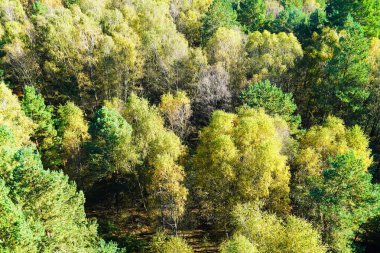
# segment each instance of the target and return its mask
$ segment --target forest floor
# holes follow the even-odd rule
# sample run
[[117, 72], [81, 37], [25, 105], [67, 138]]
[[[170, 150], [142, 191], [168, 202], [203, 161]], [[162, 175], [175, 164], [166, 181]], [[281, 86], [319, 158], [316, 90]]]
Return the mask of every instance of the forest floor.
[[[87, 209], [87, 214], [89, 218], [96, 218], [98, 222], [101, 236], [107, 240], [111, 240], [117, 242], [121, 247], [125, 247], [128, 253], [131, 252], [149, 252], [147, 247], [154, 234], [152, 223], [148, 217], [147, 213], [137, 208], [121, 208], [117, 210], [113, 207], [106, 208], [103, 206], [92, 206]], [[178, 231], [178, 235], [184, 238], [193, 249], [194, 252], [213, 253], [218, 252], [220, 238], [224, 236], [223, 231], [214, 231], [210, 232], [200, 228], [189, 230], [184, 229]]]

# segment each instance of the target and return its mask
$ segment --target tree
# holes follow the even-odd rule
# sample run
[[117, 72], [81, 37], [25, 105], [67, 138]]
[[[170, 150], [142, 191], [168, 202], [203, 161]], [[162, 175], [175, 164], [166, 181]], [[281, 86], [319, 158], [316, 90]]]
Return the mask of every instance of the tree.
[[155, 253], [175, 253], [179, 252], [188, 253], [192, 253], [193, 251], [191, 247], [187, 244], [185, 240], [180, 237], [176, 236], [166, 236], [165, 234], [161, 233], [156, 233], [153, 237], [150, 247], [151, 251]]
[[184, 1], [180, 0], [176, 0], [172, 1], [171, 8], [171, 14], [175, 21], [176, 21], [177, 27], [180, 32], [184, 33], [191, 46], [199, 46], [201, 42], [202, 21], [208, 9], [214, 0], [208, 0], [196, 1], [186, 0]]
[[96, 63], [98, 62], [97, 53], [102, 37], [101, 28], [96, 21], [83, 13], [78, 5], [72, 5], [70, 9], [64, 8], [59, 8], [55, 11], [36, 16], [36, 28], [40, 33], [38, 39], [39, 49], [44, 56], [41, 60], [40, 65], [44, 72], [44, 82], [48, 84], [43, 86], [42, 92], [50, 95], [46, 99], [57, 104], [70, 100], [78, 103], [81, 102], [91, 109], [100, 104], [99, 100], [103, 97], [103, 93], [99, 86], [95, 81], [95, 75]]
[[244, 66], [245, 66], [246, 55], [244, 47], [245, 41], [245, 36], [240, 30], [234, 29], [230, 29], [223, 27], [219, 27], [211, 37], [207, 43], [207, 48], [209, 63], [213, 65], [220, 64], [228, 72], [229, 76], [229, 85], [230, 90], [235, 91], [239, 91], [244, 84], [245, 80], [246, 71]]
[[368, 99], [368, 102], [365, 107], [365, 113], [361, 124], [363, 128], [368, 134], [373, 142], [377, 146], [374, 146], [374, 153], [378, 153], [379, 133], [379, 123], [380, 119], [379, 114], [380, 106], [380, 89], [380, 71], [379, 73], [380, 65], [380, 39], [374, 38], [371, 42], [370, 46], [369, 55], [369, 62], [371, 69], [369, 80], [369, 87], [370, 95]]
[[184, 139], [190, 134], [191, 130], [190, 118], [192, 114], [191, 105], [191, 101], [187, 96], [185, 92], [177, 91], [174, 96], [170, 93], [161, 96], [161, 101], [159, 105], [159, 109], [164, 116], [168, 126], [176, 135], [182, 139]]
[[243, 104], [248, 106], [252, 108], [264, 108], [267, 113], [273, 116], [278, 115], [282, 117], [289, 125], [292, 132], [296, 132], [301, 122], [300, 116], [295, 114], [297, 109], [297, 105], [295, 103], [293, 98], [292, 93], [285, 93], [279, 88], [270, 84], [270, 81], [266, 80], [264, 81], [249, 85], [241, 91], [240, 99]]
[[139, 89], [136, 82], [143, 77], [144, 56], [141, 52], [142, 46], [142, 41], [141, 37], [131, 25], [132, 22], [137, 19], [137, 14], [125, 8], [120, 9], [115, 6], [110, 5], [109, 9], [105, 7], [101, 17], [101, 25], [105, 35], [101, 37], [100, 49], [96, 51], [98, 62], [95, 66], [95, 72], [96, 80], [101, 83], [101, 88], [106, 99], [110, 99], [116, 97], [125, 101], [127, 96], [133, 91]]
[[38, 59], [36, 51], [34, 47], [35, 39], [35, 30], [22, 4], [22, 1], [16, 0], [5, 0], [0, 3], [0, 47], [2, 52], [0, 57], [1, 61], [1, 68], [4, 69], [4, 76], [5, 80], [9, 81], [19, 90], [21, 90], [23, 86], [34, 84], [41, 73], [38, 63]]
[[325, 119], [325, 112], [320, 109], [321, 106], [319, 102], [321, 98], [327, 95], [322, 87], [325, 82], [326, 64], [334, 57], [334, 48], [339, 46], [339, 32], [328, 27], [325, 27], [317, 31], [313, 31], [308, 42], [304, 42], [304, 56], [302, 60], [298, 61], [295, 68], [290, 72], [291, 74], [287, 85], [289, 90], [293, 93], [299, 111], [302, 117], [302, 122], [304, 127], [310, 127], [315, 124], [318, 124]]
[[234, 219], [236, 226], [236, 234], [243, 236], [248, 239], [251, 244], [256, 245], [258, 252], [270, 252], [277, 253], [287, 252], [289, 253], [304, 252], [322, 253], [327, 251], [321, 241], [321, 237], [317, 231], [305, 220], [292, 216], [288, 216], [284, 219], [280, 218], [276, 215], [261, 211], [259, 205], [249, 204], [244, 205], [237, 205], [233, 212]]
[[142, 47], [145, 49], [141, 52], [144, 56], [145, 61], [144, 74], [142, 86], [149, 95], [157, 101], [161, 95], [169, 90], [178, 88], [180, 78], [177, 73], [177, 66], [188, 59], [189, 51], [188, 43], [183, 34], [178, 32], [170, 14], [170, 10], [168, 1], [162, 1], [158, 0], [150, 1], [132, 1], [136, 7], [139, 22], [136, 22], [136, 30], [142, 39]]
[[238, 21], [243, 25], [244, 25], [247, 30], [252, 31], [256, 31], [263, 27], [265, 23], [268, 14], [267, 13], [267, 1], [261, 0], [243, 0], [240, 5], [240, 9], [238, 12]]
[[370, 194], [374, 194], [368, 169], [372, 162], [371, 152], [368, 146], [368, 139], [359, 127], [346, 128], [341, 120], [330, 116], [322, 126], [315, 126], [307, 131], [300, 141], [300, 149], [295, 161], [292, 183], [292, 198], [294, 202], [294, 212], [308, 218], [322, 230], [324, 241], [334, 249], [340, 251], [348, 250], [354, 233], [368, 217], [370, 210], [377, 210], [370, 204], [375, 202], [370, 198]]
[[16, 146], [20, 147], [24, 144], [30, 144], [29, 136], [34, 130], [36, 126], [31, 119], [26, 116], [20, 105], [17, 96], [13, 95], [11, 90], [2, 82], [0, 82], [0, 96], [1, 108], [0, 119], [1, 125], [8, 127], [13, 133], [14, 139]]
[[[0, 224], [2, 228], [0, 234], [1, 249], [13, 251], [44, 252], [60, 251], [79, 252], [99, 252], [100, 243], [96, 230], [96, 224], [87, 220], [84, 210], [84, 198], [83, 193], [77, 191], [75, 184], [72, 184], [62, 172], [46, 170], [42, 166], [41, 158], [35, 147], [28, 140], [28, 128], [19, 129], [23, 127], [30, 127], [30, 121], [22, 112], [16, 97], [2, 84], [0, 94], [0, 102], [3, 106], [0, 128], [0, 190], [1, 198], [0, 209], [1, 213]], [[115, 247], [113, 252], [118, 252]]]
[[201, 72], [197, 89], [194, 95], [193, 108], [193, 120], [197, 126], [198, 125], [203, 126], [207, 124], [211, 115], [213, 111], [218, 109], [229, 110], [231, 106], [231, 102], [232, 97], [231, 93], [229, 89], [229, 76], [225, 69], [220, 65], [215, 65], [217, 66], [212, 66], [205, 70]]
[[324, 240], [333, 250], [341, 252], [351, 252], [352, 242], [355, 236], [355, 232], [359, 231], [360, 225], [364, 223], [379, 212], [379, 203], [380, 203], [378, 187], [371, 183], [371, 175], [367, 172], [364, 164], [361, 159], [357, 159], [352, 152], [344, 155], [339, 155], [329, 160], [329, 167], [323, 170], [321, 177], [312, 178], [312, 188], [310, 192], [313, 202], [319, 207], [313, 218], [315, 223], [319, 225], [323, 234]]
[[335, 47], [333, 57], [328, 63], [326, 67], [326, 72], [327, 76], [325, 80], [325, 84], [321, 87], [324, 91], [324, 95], [320, 97], [319, 107], [327, 114], [333, 114], [344, 119], [347, 123], [356, 123], [355, 120], [359, 119], [358, 115], [363, 109], [363, 105], [369, 96], [367, 88], [370, 68], [367, 62], [369, 45], [360, 26], [351, 19], [347, 20], [344, 27], [346, 34], [342, 36], [339, 42], [339, 46]]
[[136, 151], [140, 154], [141, 164], [136, 166], [135, 173], [136, 179], [140, 189], [140, 194], [144, 204], [148, 201], [148, 207], [152, 214], [159, 219], [163, 227], [169, 226], [176, 232], [178, 223], [185, 210], [185, 204], [188, 193], [187, 189], [184, 185], [185, 172], [180, 162], [186, 153], [185, 146], [182, 145], [180, 139], [171, 131], [167, 130], [164, 126], [164, 120], [160, 114], [158, 108], [149, 105], [148, 101], [132, 94], [125, 104], [117, 101], [108, 102], [108, 106], [115, 108], [120, 111], [126, 121], [130, 123], [133, 129], [133, 142], [136, 146]]
[[216, 30], [220, 27], [231, 28], [238, 27], [239, 23], [237, 21], [237, 14], [232, 5], [232, 1], [228, 0], [214, 0], [210, 6], [207, 12], [202, 21], [203, 25], [202, 26], [202, 43], [205, 44], [209, 38], [209, 37], [213, 35]]
[[60, 160], [58, 156], [57, 146], [59, 145], [59, 141], [57, 137], [57, 132], [54, 125], [53, 114], [53, 106], [46, 106], [44, 99], [41, 94], [38, 94], [33, 86], [25, 86], [25, 91], [24, 96], [21, 102], [22, 109], [25, 113], [37, 126], [31, 136], [31, 140], [35, 143], [37, 148], [41, 153], [43, 162], [45, 167], [50, 168], [57, 168], [60, 164]]
[[364, 169], [367, 170], [372, 163], [372, 159], [367, 138], [361, 129], [357, 126], [350, 128], [345, 127], [343, 121], [337, 118], [329, 116], [321, 126], [314, 126], [307, 131], [300, 139], [300, 148], [296, 157], [293, 170], [292, 185], [292, 194], [296, 213], [300, 215], [309, 213], [311, 209], [315, 208], [308, 196], [310, 187], [308, 180], [309, 177], [319, 175], [323, 172], [324, 168], [328, 168], [329, 164], [329, 157], [334, 157], [348, 153], [353, 152], [355, 156], [363, 162]]
[[333, 25], [338, 26], [343, 26], [346, 20], [349, 15], [353, 15], [356, 22], [360, 23], [363, 27], [365, 32], [368, 36], [377, 37], [380, 32], [380, 23], [379, 19], [380, 15], [380, 11], [379, 2], [376, 0], [371, 0], [357, 1], [349, 0], [347, 1], [337, 0], [328, 1], [326, 9], [328, 16], [329, 20]]
[[245, 236], [237, 234], [239, 235], [234, 235], [231, 239], [227, 241], [222, 244], [220, 252], [223, 253], [255, 253], [259, 251], [257, 249]]
[[214, 112], [209, 125], [199, 132], [200, 143], [193, 158], [193, 165], [195, 181], [195, 185], [200, 203], [201, 214], [218, 225], [223, 225], [227, 233], [230, 222], [230, 212], [237, 203], [245, 203], [251, 201], [264, 201], [268, 209], [283, 214], [289, 211], [289, 201], [288, 197], [289, 189], [288, 185], [290, 177], [289, 169], [286, 165], [286, 156], [282, 155], [282, 150], [284, 143], [281, 135], [281, 131], [287, 131], [287, 125], [283, 120], [268, 116], [263, 110], [245, 109], [240, 109], [237, 115], [220, 111]]
[[246, 45], [246, 51], [248, 55], [248, 75], [253, 82], [269, 79], [271, 82], [280, 83], [280, 78], [283, 73], [294, 66], [296, 60], [302, 58], [303, 54], [301, 46], [296, 37], [292, 34], [287, 34], [283, 32], [276, 34], [272, 34], [266, 30], [261, 33], [255, 30], [255, 32], [249, 33]]
[[91, 135], [91, 143], [87, 146], [90, 157], [90, 162], [91, 166], [90, 171], [88, 171], [90, 177], [93, 177], [92, 182], [93, 183], [100, 179], [114, 176], [118, 174], [128, 173], [132, 172], [134, 165], [137, 161], [138, 157], [132, 142], [132, 128], [116, 110], [104, 106], [96, 112], [94, 119], [90, 127], [89, 131]]
[[4, 181], [1, 178], [0, 183], [0, 197], [1, 195], [0, 208], [1, 217], [0, 220], [0, 241], [1, 239], [0, 250], [3, 252], [37, 252], [38, 236], [42, 236], [42, 234], [38, 234], [38, 231], [32, 231], [31, 227], [22, 211], [21, 207], [12, 201], [9, 196], [9, 190], [6, 186]]
[[85, 142], [89, 141], [90, 137], [88, 130], [88, 124], [84, 117], [83, 111], [72, 102], [68, 102], [64, 105], [60, 105], [57, 111], [57, 131], [58, 135], [61, 140], [60, 147], [60, 154], [64, 168], [65, 173], [69, 175], [72, 178], [79, 179], [77, 178], [80, 174], [80, 170], [82, 166], [81, 162], [84, 157], [83, 151], [82, 149]]

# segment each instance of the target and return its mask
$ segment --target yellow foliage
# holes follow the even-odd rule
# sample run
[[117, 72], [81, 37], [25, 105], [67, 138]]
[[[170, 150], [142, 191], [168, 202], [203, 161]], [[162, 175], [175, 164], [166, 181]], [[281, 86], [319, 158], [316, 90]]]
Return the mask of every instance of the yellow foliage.
[[289, 34], [282, 32], [277, 34], [273, 34], [265, 30], [261, 33], [258, 31], [253, 32], [248, 35], [248, 40], [246, 45], [246, 49], [248, 54], [248, 66], [253, 77], [253, 81], [258, 81], [272, 77], [283, 73], [290, 68], [294, 67], [295, 61], [303, 56], [303, 53], [301, 45], [293, 34]]
[[22, 110], [17, 97], [13, 95], [11, 90], [2, 82], [0, 82], [0, 125], [4, 125], [9, 128], [12, 132], [14, 136], [16, 146], [20, 147], [25, 144], [30, 144], [29, 136], [33, 131], [36, 126], [25, 114]]
[[308, 173], [314, 174], [318, 174], [327, 166], [329, 157], [334, 157], [337, 155], [344, 154], [352, 151], [357, 158], [362, 160], [365, 168], [368, 169], [372, 162], [371, 152], [368, 146], [368, 139], [358, 125], [351, 128], [345, 128], [343, 121], [335, 117], [329, 116], [324, 124], [320, 126], [314, 126], [302, 137], [300, 143], [301, 149], [296, 159], [298, 165], [302, 167], [302, 170], [308, 171]]
[[269, 116], [262, 110], [242, 108], [235, 114], [219, 111], [215, 111], [211, 119], [209, 126], [204, 128], [200, 133], [200, 144], [193, 160], [197, 184], [205, 213], [215, 215], [216, 220], [228, 223], [228, 212], [236, 203], [261, 200], [265, 202], [269, 209], [281, 213], [287, 213], [289, 209], [289, 183], [290, 177], [289, 168], [286, 163], [288, 158], [282, 154], [284, 143], [280, 132], [288, 130], [287, 124], [283, 120]]

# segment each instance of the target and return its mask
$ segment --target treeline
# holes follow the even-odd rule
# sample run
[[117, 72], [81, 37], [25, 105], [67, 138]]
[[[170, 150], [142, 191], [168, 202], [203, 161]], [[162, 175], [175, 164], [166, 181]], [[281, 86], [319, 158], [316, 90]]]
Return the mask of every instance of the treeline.
[[[355, 1], [329, 0], [45, 0], [38, 1], [2, 0], [0, 6], [0, 161], [0, 252], [194, 252], [178, 232], [183, 229], [201, 229], [224, 232], [216, 242], [223, 253], [246, 252], [367, 252], [379, 250], [380, 204], [378, 157], [380, 146], [380, 2], [376, 0]], [[127, 247], [124, 234], [112, 236], [119, 244], [102, 240], [106, 226], [86, 217], [84, 199], [113, 211], [110, 222], [128, 207], [135, 207], [148, 218], [147, 224], [156, 234], [140, 247]]]

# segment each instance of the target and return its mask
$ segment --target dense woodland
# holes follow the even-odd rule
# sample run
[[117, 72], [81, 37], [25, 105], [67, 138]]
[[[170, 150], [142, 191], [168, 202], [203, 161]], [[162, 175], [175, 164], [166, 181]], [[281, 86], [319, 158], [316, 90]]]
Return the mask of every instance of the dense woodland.
[[217, 252], [226, 253], [317, 253], [380, 252], [380, 0], [0, 0], [0, 253], [118, 253], [141, 252], [164, 253]]

